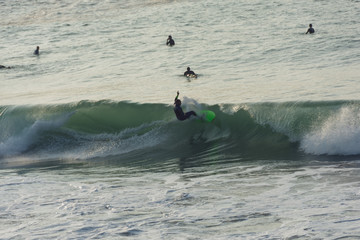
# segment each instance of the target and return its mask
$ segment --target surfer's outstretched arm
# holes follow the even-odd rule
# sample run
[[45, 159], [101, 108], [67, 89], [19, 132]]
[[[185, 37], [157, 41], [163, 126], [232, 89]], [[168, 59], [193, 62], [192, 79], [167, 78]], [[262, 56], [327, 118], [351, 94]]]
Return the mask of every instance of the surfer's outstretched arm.
[[176, 102], [176, 100], [177, 100], [179, 95], [179, 91], [177, 91], [177, 96], [175, 98], [174, 102]]

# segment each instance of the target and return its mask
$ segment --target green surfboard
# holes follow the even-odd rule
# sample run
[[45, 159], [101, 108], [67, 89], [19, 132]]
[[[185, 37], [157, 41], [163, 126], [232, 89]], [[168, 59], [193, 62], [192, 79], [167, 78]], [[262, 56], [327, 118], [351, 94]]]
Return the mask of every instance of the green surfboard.
[[214, 112], [209, 110], [203, 110], [198, 113], [199, 119], [205, 122], [212, 122], [215, 118], [216, 116]]

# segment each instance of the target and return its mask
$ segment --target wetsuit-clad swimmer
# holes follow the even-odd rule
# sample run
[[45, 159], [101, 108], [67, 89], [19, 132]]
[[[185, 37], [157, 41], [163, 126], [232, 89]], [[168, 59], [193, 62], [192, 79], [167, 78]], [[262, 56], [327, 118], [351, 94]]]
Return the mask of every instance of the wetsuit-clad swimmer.
[[184, 71], [184, 76], [187, 76], [192, 75], [197, 76], [194, 72], [190, 70], [190, 67], [187, 67], [187, 71], [185, 73]]
[[197, 114], [193, 111], [191, 111], [184, 113], [181, 106], [181, 100], [178, 99], [179, 93], [179, 91], [177, 91], [177, 96], [175, 97], [174, 104], [175, 104], [174, 111], [178, 120], [182, 121], [187, 119], [191, 116], [197, 116]]
[[7, 67], [3, 65], [0, 65], [0, 69], [11, 69], [11, 67]]
[[312, 28], [312, 24], [309, 24], [309, 27], [306, 33], [306, 34], [311, 33], [309, 34], [315, 33], [315, 31], [313, 27]]
[[175, 41], [173, 40], [171, 35], [169, 35], [167, 40], [166, 45], [172, 46], [175, 45]]
[[39, 55], [39, 46], [37, 46], [36, 50], [34, 52], [35, 55]]

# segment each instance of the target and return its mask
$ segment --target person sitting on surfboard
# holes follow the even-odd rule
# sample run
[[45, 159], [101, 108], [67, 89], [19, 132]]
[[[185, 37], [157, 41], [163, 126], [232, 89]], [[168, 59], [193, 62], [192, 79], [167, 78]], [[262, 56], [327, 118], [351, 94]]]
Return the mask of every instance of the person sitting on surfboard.
[[39, 55], [40, 54], [39, 51], [39, 46], [37, 46], [35, 52], [34, 50], [34, 55]]
[[179, 93], [179, 91], [177, 91], [177, 96], [175, 97], [174, 104], [175, 104], [174, 111], [178, 120], [182, 121], [187, 119], [191, 116], [197, 116], [197, 114], [193, 111], [191, 111], [184, 113], [181, 106], [181, 100], [178, 99]]
[[175, 41], [173, 40], [171, 35], [169, 35], [167, 40], [166, 45], [172, 46], [175, 45]]
[[311, 33], [309, 34], [315, 33], [315, 31], [313, 27], [312, 28], [312, 24], [309, 24], [309, 27], [306, 33], [306, 34]]
[[187, 67], [187, 71], [185, 73], [184, 71], [184, 76], [195, 76], [196, 77], [197, 76], [194, 72], [190, 70], [190, 67]]

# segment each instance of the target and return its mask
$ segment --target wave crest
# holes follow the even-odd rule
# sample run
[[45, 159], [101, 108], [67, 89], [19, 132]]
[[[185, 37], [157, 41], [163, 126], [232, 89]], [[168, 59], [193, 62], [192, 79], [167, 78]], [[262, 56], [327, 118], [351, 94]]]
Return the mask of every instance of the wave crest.
[[190, 99], [185, 99], [183, 108], [187, 110], [195, 110], [208, 109], [214, 111], [217, 116], [213, 123], [204, 123], [194, 120], [190, 120], [181, 122], [176, 120], [171, 105], [157, 104], [143, 104], [124, 102], [100, 101], [95, 102], [83, 101], [76, 103], [57, 105], [19, 106], [0, 106], [0, 158], [12, 156], [31, 156], [51, 158], [59, 158], [86, 159], [102, 157], [111, 155], [116, 156], [132, 153], [136, 155], [156, 155], [159, 159], [180, 156], [191, 156], [203, 153], [211, 158], [211, 154], [277, 159], [287, 158], [289, 154], [302, 155], [303, 153], [319, 155], [360, 155], [360, 102], [348, 101], [320, 102], [303, 102], [236, 104], [204, 105]]

